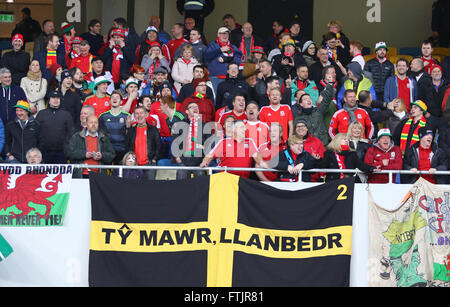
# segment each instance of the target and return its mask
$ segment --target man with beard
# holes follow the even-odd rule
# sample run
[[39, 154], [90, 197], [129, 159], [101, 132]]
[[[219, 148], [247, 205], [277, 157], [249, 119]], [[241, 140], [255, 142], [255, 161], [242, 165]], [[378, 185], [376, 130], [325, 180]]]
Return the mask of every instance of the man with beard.
[[364, 67], [364, 71], [370, 72], [372, 75], [372, 79], [374, 82], [374, 86], [377, 97], [380, 99], [384, 97], [384, 89], [387, 78], [394, 76], [395, 72], [395, 68], [393, 64], [387, 59], [386, 55], [388, 51], [387, 47], [385, 42], [378, 42], [375, 47], [376, 53], [375, 57], [367, 62]]
[[407, 75], [409, 62], [404, 58], [399, 58], [396, 63], [397, 74], [390, 77], [386, 80], [384, 94], [384, 102], [390, 102], [397, 98], [402, 99], [409, 113], [411, 103], [417, 100], [418, 90], [417, 83], [415, 79], [410, 77]]
[[79, 116], [81, 109], [82, 105], [82, 101], [80, 97], [72, 86], [73, 82], [72, 76], [68, 70], [64, 70], [61, 75], [61, 84], [59, 90], [61, 94], [60, 101], [60, 108], [69, 112], [74, 122], [74, 126], [79, 126], [80, 122], [79, 121]]

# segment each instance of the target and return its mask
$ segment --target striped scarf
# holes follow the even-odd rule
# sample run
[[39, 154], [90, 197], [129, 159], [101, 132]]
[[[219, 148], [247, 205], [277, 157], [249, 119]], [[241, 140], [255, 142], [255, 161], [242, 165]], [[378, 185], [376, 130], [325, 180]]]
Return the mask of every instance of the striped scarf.
[[52, 50], [48, 49], [47, 50], [46, 67], [48, 68], [53, 64], [57, 63], [57, 54], [56, 50]]
[[[411, 117], [405, 124], [403, 127], [401, 134], [400, 141], [400, 147], [402, 151], [403, 155], [404, 154], [407, 148], [407, 143], [408, 137], [413, 121], [413, 117]], [[420, 140], [418, 133], [418, 130], [426, 125], [426, 121], [425, 117], [422, 117], [419, 121], [413, 133], [409, 146], [411, 146]]]
[[195, 155], [195, 151], [197, 139], [198, 131], [198, 120], [199, 119], [193, 118], [190, 123], [189, 128], [187, 143], [186, 154], [188, 156], [194, 157]]

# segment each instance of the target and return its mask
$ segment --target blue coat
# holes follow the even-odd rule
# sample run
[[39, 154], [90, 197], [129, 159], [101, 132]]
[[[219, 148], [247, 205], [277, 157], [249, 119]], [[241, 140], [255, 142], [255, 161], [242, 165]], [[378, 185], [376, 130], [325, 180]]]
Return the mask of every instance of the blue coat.
[[[34, 54], [33, 59], [39, 61], [42, 73], [42, 77], [46, 79], [48, 81], [50, 81], [53, 76], [49, 69], [47, 67], [47, 50], [45, 47], [45, 51], [39, 51]], [[62, 49], [58, 48], [57, 53], [57, 63], [62, 66], [63, 69], [68, 68], [66, 67], [65, 54], [60, 50]]]
[[9, 89], [5, 89], [0, 86], [0, 117], [2, 121], [4, 126], [9, 122], [16, 119], [16, 113], [14, 107], [19, 100], [23, 100], [28, 101], [25, 93], [21, 87], [13, 85], [11, 85]]
[[2, 152], [5, 142], [5, 130], [4, 126], [3, 121], [0, 120], [0, 153]]
[[[209, 72], [211, 76], [220, 76], [218, 75], [226, 76], [227, 74], [228, 64], [232, 62], [236, 63], [236, 64], [240, 65], [242, 57], [242, 53], [235, 45], [231, 45], [234, 51], [234, 55], [231, 60], [226, 61], [226, 60], [222, 63], [217, 60], [224, 55], [223, 54], [218, 43], [214, 40], [208, 47], [205, 51], [203, 58], [204, 62], [207, 64]], [[222, 57], [225, 58], [227, 57]]]
[[[384, 102], [390, 102], [394, 100], [396, 98], [398, 98], [398, 85], [397, 76], [391, 76], [386, 80], [384, 92]], [[417, 82], [412, 78], [408, 77], [410, 85], [410, 91], [411, 101], [416, 101], [418, 96], [418, 89]]]

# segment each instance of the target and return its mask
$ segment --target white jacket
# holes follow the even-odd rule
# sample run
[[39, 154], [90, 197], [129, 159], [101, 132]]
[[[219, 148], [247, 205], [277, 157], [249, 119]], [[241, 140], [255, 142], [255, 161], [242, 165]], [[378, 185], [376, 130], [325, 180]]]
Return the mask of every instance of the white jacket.
[[192, 82], [193, 78], [193, 69], [195, 66], [200, 64], [196, 58], [192, 57], [188, 65], [184, 62], [182, 58], [178, 58], [174, 64], [172, 68], [172, 72], [171, 75], [174, 81], [174, 85], [178, 93], [179, 93], [180, 90], [183, 84], [184, 79], [185, 80], [189, 80], [187, 81]]
[[47, 90], [47, 81], [45, 78], [41, 78], [40, 81], [35, 81], [27, 77], [21, 78], [21, 87], [24, 91], [29, 102], [31, 107], [35, 106], [38, 112], [46, 108], [45, 99], [46, 94]]

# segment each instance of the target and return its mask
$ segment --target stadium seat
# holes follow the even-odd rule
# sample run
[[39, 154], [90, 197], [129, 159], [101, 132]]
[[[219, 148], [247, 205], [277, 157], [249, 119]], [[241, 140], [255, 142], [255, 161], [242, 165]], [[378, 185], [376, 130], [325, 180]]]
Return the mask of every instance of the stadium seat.
[[395, 56], [393, 55], [398, 55], [398, 48], [396, 47], [392, 47], [388, 46], [388, 48], [387, 46], [388, 50], [387, 54], [390, 55]]
[[373, 54], [368, 54], [370, 55], [365, 55], [363, 56], [365, 61], [367, 62], [375, 57], [375, 55]]
[[435, 47], [432, 55], [435, 56], [441, 56], [443, 60], [446, 56], [450, 56], [450, 48], [439, 47]]
[[398, 54], [404, 55], [408, 55], [414, 57], [420, 56], [421, 54], [421, 49], [417, 47], [408, 47], [406, 48], [401, 48], [398, 50]]
[[12, 49], [3, 49], [2, 52], [2, 56], [6, 53], [12, 51]]
[[393, 63], [394, 64], [396, 63], [398, 59], [403, 58], [404, 58], [410, 62], [411, 62], [411, 61], [414, 57], [410, 55], [401, 54], [399, 55], [388, 55], [388, 57], [389, 61]]

